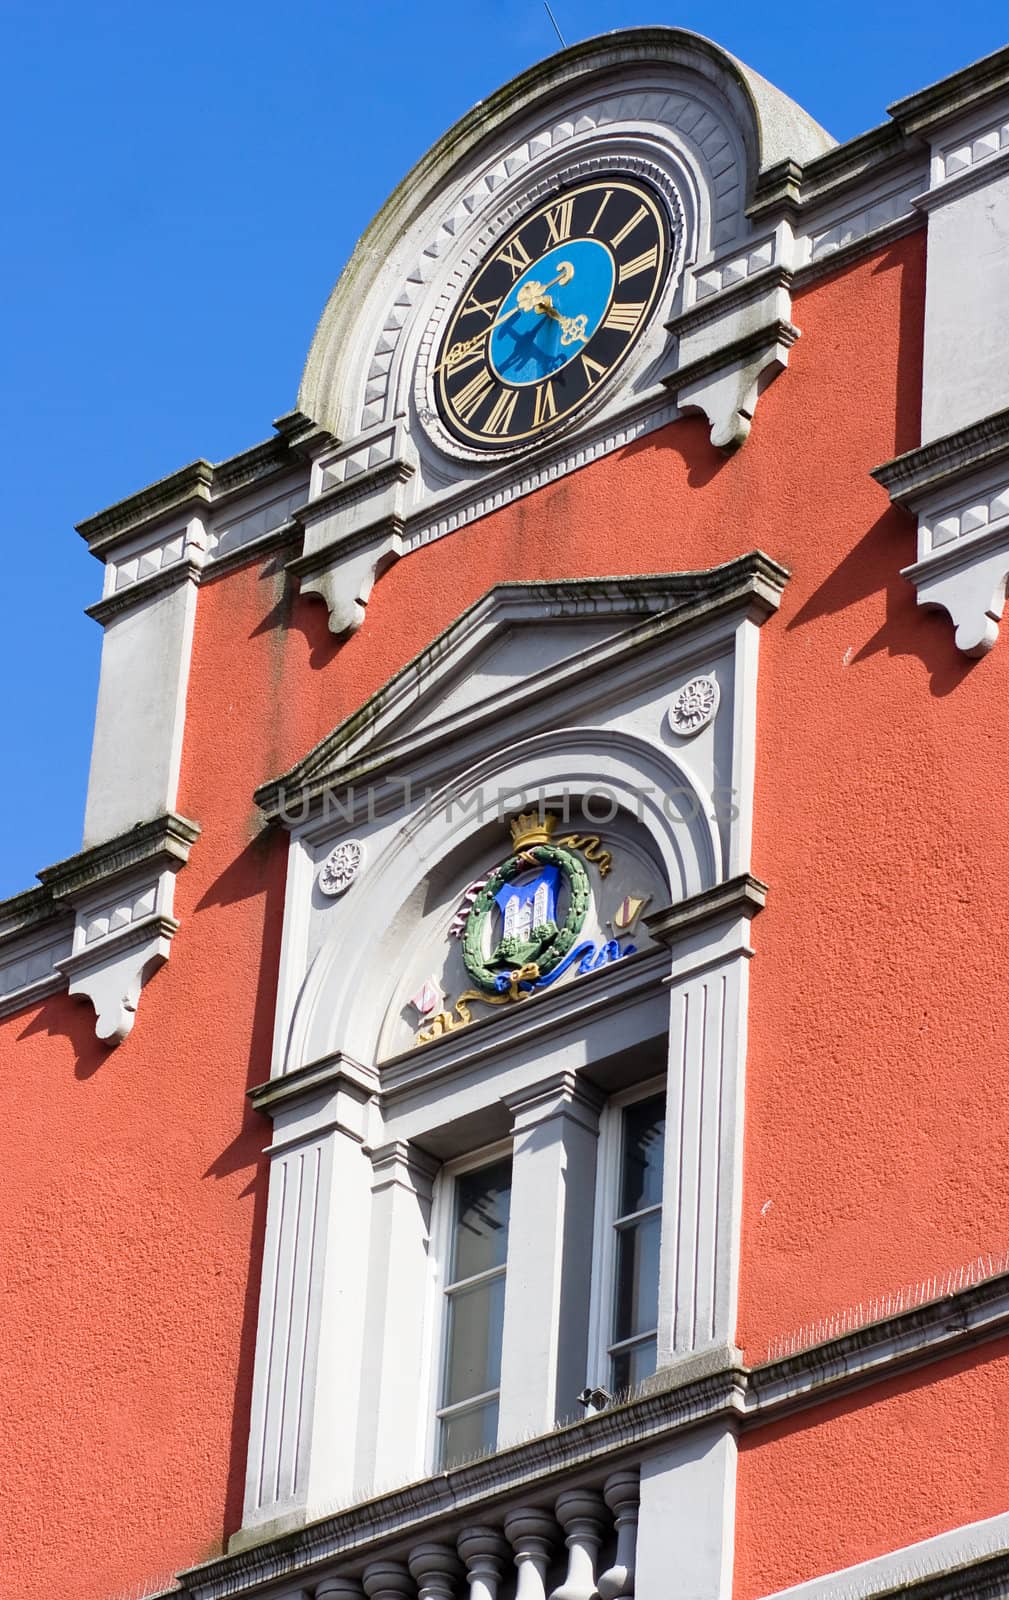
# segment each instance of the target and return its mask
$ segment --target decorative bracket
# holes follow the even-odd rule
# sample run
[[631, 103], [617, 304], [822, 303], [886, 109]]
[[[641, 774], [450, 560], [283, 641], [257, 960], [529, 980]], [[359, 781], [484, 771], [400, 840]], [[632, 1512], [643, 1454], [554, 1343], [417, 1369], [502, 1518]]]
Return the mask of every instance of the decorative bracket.
[[871, 475], [889, 492], [892, 502], [918, 515], [918, 560], [901, 571], [916, 588], [919, 605], [944, 609], [954, 622], [956, 647], [970, 656], [983, 656], [996, 643], [1009, 580], [1009, 409], [897, 457], [875, 469]]
[[328, 607], [330, 632], [338, 636], [360, 628], [375, 580], [402, 555], [406, 489], [416, 469], [405, 453], [405, 438], [398, 441], [395, 427], [319, 458], [313, 467], [311, 499], [296, 514], [305, 531], [303, 553], [288, 563], [288, 570], [299, 578], [302, 592], [317, 594]]
[[728, 453], [737, 449], [747, 440], [759, 395], [788, 364], [788, 352], [800, 333], [791, 321], [790, 271], [772, 265], [710, 303], [701, 299], [692, 308], [666, 325], [678, 339], [677, 367], [662, 378], [682, 411], [700, 410], [710, 422], [712, 444]]
[[59, 972], [69, 980], [69, 994], [92, 1001], [97, 1017], [96, 1036], [111, 1047], [122, 1042], [132, 1029], [143, 985], [168, 958], [171, 940], [179, 925], [172, 912], [175, 873], [187, 861], [190, 849], [200, 831], [198, 825], [173, 813], [168, 813], [38, 874], [56, 904], [74, 909], [75, 921], [71, 953], [56, 964]]

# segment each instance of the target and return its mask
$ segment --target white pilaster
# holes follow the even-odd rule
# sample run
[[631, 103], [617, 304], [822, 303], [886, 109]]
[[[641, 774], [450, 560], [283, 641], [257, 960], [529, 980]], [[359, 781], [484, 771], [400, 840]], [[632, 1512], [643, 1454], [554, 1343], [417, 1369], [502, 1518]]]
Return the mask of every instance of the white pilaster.
[[430, 1339], [430, 1241], [432, 1186], [438, 1164], [411, 1143], [395, 1141], [372, 1150], [372, 1245], [368, 1278], [365, 1338], [360, 1382], [362, 1401], [359, 1436], [359, 1488], [403, 1482], [423, 1471], [428, 1418], [426, 1412], [427, 1386], [421, 1379], [427, 1364]]
[[[257, 1530], [264, 1524], [299, 1524], [315, 1509], [351, 1493], [355, 1482], [354, 1448], [357, 1419], [368, 1256], [371, 1166], [363, 1149], [371, 1081], [349, 1065], [318, 1095], [276, 1108], [270, 1173], [243, 1530]], [[247, 1541], [239, 1533], [232, 1547]]]
[[[933, 185], [918, 203], [928, 212], [928, 228], [921, 438], [927, 444], [1009, 406], [1009, 148], [965, 166], [949, 165], [958, 158], [957, 145], [971, 146], [982, 133], [981, 122], [999, 128], [999, 117], [991, 110], [950, 149], [947, 135], [933, 162]], [[1009, 127], [1009, 100], [1001, 120]]]
[[577, 1415], [577, 1396], [585, 1384], [595, 1171], [601, 1097], [591, 1084], [563, 1071], [507, 1099], [513, 1118], [513, 1175], [503, 1335], [499, 1443], [504, 1444], [553, 1427], [557, 1421]]
[[129, 604], [106, 599], [96, 609], [105, 627], [85, 817], [84, 847], [100, 844], [144, 821], [175, 809], [184, 729], [186, 696], [195, 619], [197, 566], [186, 564], [170, 587], [135, 596]]
[[721, 1422], [681, 1435], [664, 1448], [646, 1456], [642, 1464], [635, 1581], [635, 1594], [646, 1600], [675, 1593], [677, 1600], [729, 1600], [732, 1592], [737, 1449], [734, 1433]]
[[687, 1353], [733, 1344], [736, 1317], [742, 1176], [743, 1101], [748, 987], [748, 918], [752, 908], [734, 916], [730, 905], [723, 920], [684, 933], [674, 944], [670, 996], [666, 1129], [658, 1309], [658, 1365], [662, 1367]]

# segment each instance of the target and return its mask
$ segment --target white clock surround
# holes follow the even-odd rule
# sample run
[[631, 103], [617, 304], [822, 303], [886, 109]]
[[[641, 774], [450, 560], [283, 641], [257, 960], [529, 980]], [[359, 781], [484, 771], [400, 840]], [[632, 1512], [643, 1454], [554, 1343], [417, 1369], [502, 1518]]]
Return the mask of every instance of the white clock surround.
[[[470, 113], [401, 184], [365, 235], [330, 299], [312, 343], [299, 395], [298, 408], [341, 442], [320, 448], [313, 462], [309, 500], [297, 513], [305, 531], [302, 553], [289, 564], [305, 591], [324, 599], [336, 635], [360, 627], [374, 580], [391, 564], [415, 549], [691, 410], [708, 415], [714, 445], [730, 451], [745, 441], [760, 391], [785, 365], [795, 336], [786, 277], [794, 246], [787, 195], [755, 220], [751, 213], [764, 169], [824, 152], [834, 141], [781, 93], [701, 38], [669, 29], [642, 30], [588, 42], [529, 72]], [[563, 185], [610, 171], [646, 176], [664, 197], [674, 234], [674, 261], [661, 302], [614, 383], [547, 440], [496, 455], [468, 450], [441, 427], [433, 401], [428, 368], [446, 312], [479, 260], [529, 208]], [[745, 279], [744, 296], [711, 295], [712, 268], [731, 286]]]

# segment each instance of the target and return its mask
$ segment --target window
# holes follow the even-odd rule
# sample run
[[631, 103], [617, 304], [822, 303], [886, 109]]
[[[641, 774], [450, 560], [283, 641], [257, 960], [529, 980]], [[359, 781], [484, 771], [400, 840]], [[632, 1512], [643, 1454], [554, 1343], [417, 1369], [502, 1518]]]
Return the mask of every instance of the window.
[[439, 1461], [442, 1468], [496, 1447], [511, 1183], [511, 1159], [507, 1158], [458, 1174], [453, 1181], [452, 1210], [444, 1315], [444, 1355], [439, 1409]]
[[615, 1393], [631, 1388], [655, 1371], [657, 1354], [657, 1308], [665, 1120], [665, 1096], [658, 1094], [624, 1107], [620, 1115], [620, 1156], [613, 1247], [612, 1316], [609, 1349], [610, 1387]]

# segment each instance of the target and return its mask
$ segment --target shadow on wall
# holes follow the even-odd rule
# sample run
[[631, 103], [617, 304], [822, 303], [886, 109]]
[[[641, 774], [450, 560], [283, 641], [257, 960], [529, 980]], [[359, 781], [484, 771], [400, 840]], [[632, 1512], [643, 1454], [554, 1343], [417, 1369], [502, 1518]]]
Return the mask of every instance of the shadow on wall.
[[[840, 613], [856, 602], [881, 591], [885, 594], [886, 618], [882, 626], [851, 655], [847, 664], [854, 666], [879, 653], [919, 658], [931, 676], [930, 691], [938, 698], [952, 693], [979, 663], [956, 649], [951, 621], [944, 612], [919, 608], [913, 587], [900, 572], [916, 558], [915, 519], [894, 506], [883, 513], [799, 610], [787, 626], [791, 631], [825, 616]], [[873, 275], [896, 270], [901, 274], [898, 321], [899, 353], [896, 381], [893, 454], [902, 454], [920, 443], [923, 317], [923, 282], [909, 268], [900, 242], [873, 266]]]
[[913, 588], [899, 572], [914, 556], [908, 547], [914, 536], [907, 514], [893, 507], [878, 519], [787, 624], [789, 631], [842, 611], [880, 591], [885, 594], [886, 614], [884, 624], [852, 653], [847, 664], [852, 667], [884, 651], [891, 656], [917, 656], [930, 674], [930, 689], [933, 696], [942, 697], [954, 691], [980, 662], [956, 650], [952, 623], [944, 612], [919, 608]]
[[75, 1055], [74, 1071], [77, 1078], [83, 1081], [90, 1078], [114, 1055], [114, 1051], [97, 1039], [95, 1031], [95, 1012], [90, 1000], [73, 998], [63, 991], [43, 1001], [35, 1014], [17, 1037], [22, 1040], [42, 1033], [52, 1037], [61, 1036], [67, 1039]]
[[[239, 1337], [239, 1356], [234, 1393], [227, 1488], [223, 1516], [225, 1542], [242, 1526], [260, 1283], [267, 1206], [268, 1162], [262, 1153], [270, 1138], [269, 1122], [246, 1101], [241, 1130], [205, 1170], [204, 1179], [220, 1180], [248, 1170], [249, 1181], [236, 1198], [254, 1197], [250, 1257]], [[227, 906], [248, 898], [250, 883], [265, 883], [265, 900], [248, 1061], [247, 1088], [268, 1078], [270, 1073], [286, 877], [286, 836], [266, 829], [251, 840], [207, 888], [194, 907], [194, 913], [214, 907]]]

